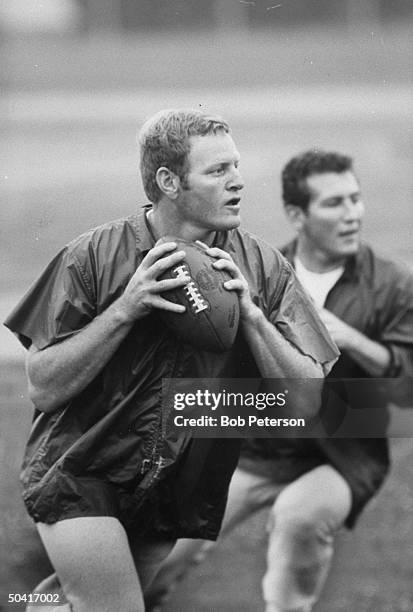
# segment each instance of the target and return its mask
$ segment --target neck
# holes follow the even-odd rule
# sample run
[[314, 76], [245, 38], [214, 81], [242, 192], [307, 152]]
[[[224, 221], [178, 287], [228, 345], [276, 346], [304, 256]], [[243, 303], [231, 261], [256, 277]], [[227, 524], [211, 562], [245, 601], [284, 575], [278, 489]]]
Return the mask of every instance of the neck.
[[147, 219], [155, 239], [156, 240], [164, 236], [169, 236], [179, 238], [192, 242], [199, 240], [206, 244], [211, 245], [215, 237], [216, 232], [203, 230], [193, 226], [189, 223], [177, 218], [174, 214], [167, 214], [167, 209], [156, 206], [148, 211], [147, 215]]
[[325, 252], [313, 247], [309, 248], [299, 239], [297, 245], [296, 255], [302, 264], [308, 271], [316, 273], [325, 273], [342, 267], [345, 263], [345, 258], [341, 258], [333, 259], [326, 254]]

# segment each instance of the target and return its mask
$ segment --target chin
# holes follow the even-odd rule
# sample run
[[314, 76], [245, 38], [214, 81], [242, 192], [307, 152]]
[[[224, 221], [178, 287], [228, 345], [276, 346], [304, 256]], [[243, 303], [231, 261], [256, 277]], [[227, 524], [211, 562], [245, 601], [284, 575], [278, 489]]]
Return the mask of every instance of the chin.
[[228, 217], [219, 222], [216, 223], [216, 225], [215, 229], [217, 230], [228, 231], [236, 228], [240, 226], [241, 220], [240, 216], [236, 216]]
[[359, 250], [360, 245], [358, 244], [360, 243], [353, 243], [355, 244], [348, 245], [342, 248], [339, 253], [336, 254], [342, 257], [347, 257], [351, 256], [356, 255]]

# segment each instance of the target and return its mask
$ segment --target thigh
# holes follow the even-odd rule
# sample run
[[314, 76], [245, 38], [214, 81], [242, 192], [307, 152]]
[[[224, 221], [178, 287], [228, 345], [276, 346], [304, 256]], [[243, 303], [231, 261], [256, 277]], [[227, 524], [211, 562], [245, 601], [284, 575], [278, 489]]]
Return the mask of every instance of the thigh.
[[59, 578], [64, 592], [68, 600], [72, 604], [74, 612], [112, 612], [116, 610], [135, 612], [144, 610], [140, 585], [125, 530], [115, 517], [81, 517], [60, 521], [51, 525], [41, 523], [37, 524], [39, 533], [47, 552]]
[[310, 522], [314, 520], [325, 522], [328, 527], [333, 530], [341, 527], [350, 512], [352, 501], [352, 495], [349, 485], [342, 475], [332, 466], [326, 464], [314, 468], [286, 486], [280, 494], [275, 504], [276, 514], [281, 514], [298, 517], [302, 514], [304, 519]]
[[283, 488], [284, 485], [277, 484], [268, 477], [259, 475], [237, 468], [232, 478], [229, 489], [227, 503], [221, 533], [224, 534], [229, 531], [241, 522], [262, 508], [267, 507], [272, 505]]
[[286, 486], [279, 495], [271, 510], [268, 523], [269, 539], [267, 557], [267, 569], [263, 582], [264, 597], [268, 605], [268, 610], [311, 610], [319, 595], [327, 577], [333, 554], [335, 536], [347, 517], [351, 506], [351, 494], [349, 485], [341, 475], [330, 465], [323, 465], [309, 471]]

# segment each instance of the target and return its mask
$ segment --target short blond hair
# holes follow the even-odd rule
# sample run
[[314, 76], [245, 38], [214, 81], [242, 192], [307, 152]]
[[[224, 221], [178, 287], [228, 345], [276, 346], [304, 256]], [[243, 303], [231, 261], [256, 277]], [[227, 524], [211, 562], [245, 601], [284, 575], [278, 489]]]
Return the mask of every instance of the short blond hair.
[[188, 157], [190, 146], [189, 139], [194, 136], [203, 136], [220, 132], [231, 133], [228, 123], [219, 116], [213, 116], [201, 111], [193, 109], [161, 110], [145, 122], [139, 133], [140, 157], [140, 169], [144, 190], [149, 200], [154, 203], [158, 202], [162, 194], [156, 182], [156, 173], [159, 168], [164, 166], [179, 176], [181, 182], [185, 187], [188, 170]]

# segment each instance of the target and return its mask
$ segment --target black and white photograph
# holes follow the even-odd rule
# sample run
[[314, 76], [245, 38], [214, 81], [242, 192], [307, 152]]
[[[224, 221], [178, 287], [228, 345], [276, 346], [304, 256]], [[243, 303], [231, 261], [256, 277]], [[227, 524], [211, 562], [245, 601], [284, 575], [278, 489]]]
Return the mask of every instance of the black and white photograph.
[[413, 38], [413, 3], [401, 0], [0, 0], [1, 78], [0, 337], [0, 612], [413, 612]]

